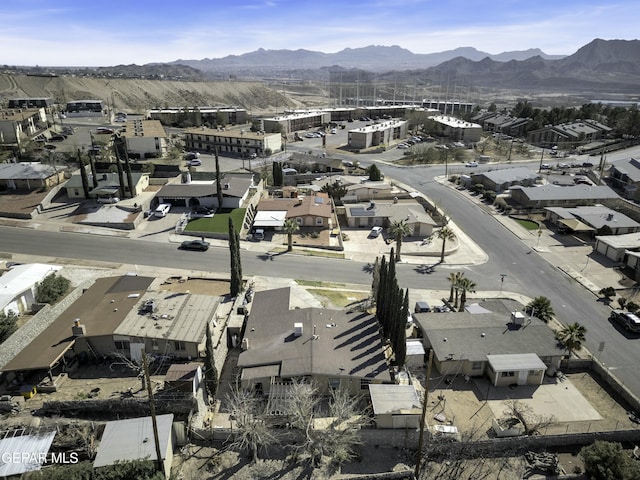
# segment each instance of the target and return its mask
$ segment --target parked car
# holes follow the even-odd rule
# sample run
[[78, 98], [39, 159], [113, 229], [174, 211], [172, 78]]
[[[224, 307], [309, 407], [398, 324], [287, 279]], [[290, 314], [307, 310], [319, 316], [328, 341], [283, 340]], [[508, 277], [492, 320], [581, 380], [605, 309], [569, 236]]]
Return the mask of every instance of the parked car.
[[335, 134], [337, 133], [337, 129], [336, 128], [332, 128], [330, 131], [331, 134]]
[[198, 240], [183, 241], [180, 246], [180, 249], [189, 250], [201, 251], [205, 251], [209, 249], [210, 243], [203, 240], [197, 239]]
[[382, 233], [383, 229], [382, 227], [378, 226], [374, 226], [370, 231], [368, 237], [371, 238], [376, 238]]
[[594, 166], [594, 164], [590, 162], [583, 162], [581, 167], [590, 168]]
[[570, 168], [569, 164], [565, 163], [558, 163], [557, 167], [560, 169], [566, 169]]
[[202, 165], [202, 161], [199, 159], [193, 159], [189, 161], [189, 166], [191, 167], [200, 166]]
[[476, 167], [478, 166], [478, 162], [472, 161], [473, 162], [468, 162], [464, 165], [467, 167]]
[[65, 135], [61, 134], [55, 134], [57, 135], [52, 135], [49, 140], [50, 141], [55, 142], [59, 142], [63, 141], [67, 138]]
[[253, 159], [257, 158], [257, 154], [255, 153], [251, 153], [250, 156], [251, 159]]
[[541, 165], [541, 169], [551, 169], [551, 165], [547, 163]]
[[407, 144], [405, 143], [401, 143], [397, 145], [397, 148], [402, 149], [407, 149], [411, 147]]
[[188, 161], [199, 158], [200, 155], [199, 152], [189, 152], [184, 155], [184, 159]]
[[165, 217], [170, 210], [171, 208], [171, 204], [160, 204], [158, 206], [154, 212], [154, 216], [157, 217]]
[[616, 322], [624, 328], [628, 332], [640, 333], [640, 317], [633, 313], [620, 310], [613, 310], [610, 316], [610, 319]]
[[202, 206], [198, 206], [198, 207], [193, 208], [191, 213], [193, 217], [213, 217], [215, 210]]
[[44, 148], [50, 150], [55, 150], [57, 148], [56, 145], [50, 144], [47, 144], [43, 145]]

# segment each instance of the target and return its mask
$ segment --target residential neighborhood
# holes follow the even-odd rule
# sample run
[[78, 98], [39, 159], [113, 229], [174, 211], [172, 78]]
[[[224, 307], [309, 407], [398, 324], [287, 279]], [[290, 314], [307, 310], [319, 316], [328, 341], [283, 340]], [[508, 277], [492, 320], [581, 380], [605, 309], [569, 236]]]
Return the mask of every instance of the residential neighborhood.
[[233, 469], [249, 468], [249, 478], [271, 458], [292, 471], [336, 472], [356, 478], [425, 478], [454, 461], [487, 459], [487, 468], [509, 471], [512, 477], [580, 475], [586, 468], [578, 449], [604, 440], [630, 446], [640, 445], [640, 385], [636, 372], [640, 221], [636, 182], [640, 177], [640, 145], [601, 121], [586, 119], [538, 127], [514, 113], [487, 111], [472, 103], [427, 99], [356, 106], [349, 103], [258, 115], [235, 105], [171, 107], [119, 112], [101, 99], [9, 98], [0, 113], [0, 141], [5, 153], [0, 168], [0, 454], [16, 448], [28, 455], [29, 462], [0, 461], [1, 478], [43, 478], [59, 466], [51, 459], [63, 454], [99, 472], [126, 464], [147, 466], [164, 478], [198, 478], [204, 468], [212, 478], [234, 478]]

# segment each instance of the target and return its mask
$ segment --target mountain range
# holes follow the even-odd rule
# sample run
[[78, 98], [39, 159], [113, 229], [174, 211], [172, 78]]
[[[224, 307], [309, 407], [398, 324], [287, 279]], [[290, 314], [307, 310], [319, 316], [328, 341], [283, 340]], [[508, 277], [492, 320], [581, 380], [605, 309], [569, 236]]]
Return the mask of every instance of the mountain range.
[[189, 66], [206, 72], [268, 68], [276, 70], [311, 69], [333, 66], [348, 68], [357, 68], [374, 72], [398, 69], [412, 69], [433, 67], [457, 57], [463, 57], [476, 62], [486, 58], [499, 62], [506, 62], [512, 60], [523, 60], [537, 56], [546, 59], [558, 59], [564, 57], [560, 55], [547, 55], [539, 49], [531, 49], [523, 51], [510, 51], [494, 55], [471, 47], [462, 47], [442, 52], [425, 54], [416, 54], [399, 46], [371, 46], [359, 48], [346, 48], [336, 53], [327, 53], [302, 49], [294, 50], [269, 50], [261, 49], [240, 55], [231, 55], [221, 58], [207, 58], [199, 60], [177, 60], [171, 63]]

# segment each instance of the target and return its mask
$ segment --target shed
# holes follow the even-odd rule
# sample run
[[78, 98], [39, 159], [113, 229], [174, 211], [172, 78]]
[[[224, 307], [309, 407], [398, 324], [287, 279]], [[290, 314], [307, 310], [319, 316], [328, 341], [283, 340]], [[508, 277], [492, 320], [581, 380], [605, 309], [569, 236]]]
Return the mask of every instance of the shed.
[[[115, 464], [117, 462], [150, 459], [154, 461], [157, 457], [151, 416], [108, 422], [101, 439], [94, 462], [94, 468]], [[156, 416], [158, 435], [165, 476], [169, 479], [173, 456], [173, 443], [172, 434], [173, 414]]]
[[419, 428], [422, 409], [418, 395], [413, 385], [377, 384], [370, 384], [369, 389], [377, 428], [382, 429], [415, 428]]
[[425, 365], [425, 351], [423, 343], [421, 339], [408, 339], [406, 342], [406, 358], [405, 363], [406, 367], [421, 368]]

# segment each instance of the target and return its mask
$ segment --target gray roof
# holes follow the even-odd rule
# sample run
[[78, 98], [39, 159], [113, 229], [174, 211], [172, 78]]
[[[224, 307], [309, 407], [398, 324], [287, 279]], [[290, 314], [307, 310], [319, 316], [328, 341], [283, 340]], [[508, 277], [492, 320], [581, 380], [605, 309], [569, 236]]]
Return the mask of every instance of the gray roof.
[[487, 355], [487, 359], [491, 367], [494, 372], [514, 371], [525, 370], [546, 370], [547, 367], [537, 355], [532, 353], [528, 354], [517, 354], [495, 355]]
[[609, 186], [594, 186], [580, 185], [563, 187], [554, 185], [547, 185], [538, 187], [511, 187], [514, 189], [519, 189], [532, 201], [559, 200], [598, 200], [615, 199], [619, 197]]
[[536, 318], [526, 319], [524, 327], [517, 327], [512, 324], [508, 315], [495, 313], [479, 314], [471, 314], [467, 312], [455, 313], [413, 313], [415, 320], [433, 349], [436, 356], [440, 361], [450, 358], [455, 360], [486, 361], [488, 355], [534, 353], [541, 357], [564, 355], [564, 350], [558, 347], [554, 333], [546, 324]]
[[[155, 447], [152, 421], [151, 417], [141, 417], [126, 420], [112, 421], [107, 423], [99, 445], [94, 463], [94, 468], [111, 465], [119, 461], [127, 461], [157, 458]], [[164, 461], [168, 444], [171, 438], [173, 418], [174, 414], [166, 414], [156, 416], [160, 449]]]
[[0, 180], [6, 180], [41, 179], [45, 179], [55, 175], [60, 170], [50, 165], [32, 162], [24, 162], [20, 163], [0, 163]]
[[422, 223], [434, 226], [438, 224], [424, 210], [418, 203], [383, 203], [375, 202], [372, 208], [370, 203], [352, 204], [346, 206], [346, 212], [348, 217], [367, 217], [386, 218], [393, 222], [403, 220], [407, 223], [411, 224], [416, 223]]
[[618, 235], [596, 236], [596, 240], [597, 240], [617, 249], [623, 248], [632, 249], [638, 249], [640, 246], [640, 232]]
[[575, 218], [580, 220], [584, 223], [596, 229], [602, 228], [605, 224], [613, 228], [630, 228], [639, 227], [640, 224], [627, 216], [621, 213], [603, 206], [589, 206], [570, 208], [556, 207], [558, 208], [546, 208], [555, 213], [561, 218], [566, 219]]
[[[249, 347], [239, 355], [238, 366], [244, 369], [269, 366], [279, 366], [279, 376], [285, 378], [307, 375], [341, 375], [389, 382], [391, 378], [385, 358], [375, 317], [360, 312], [350, 313], [343, 311], [317, 308], [289, 309], [290, 291], [289, 287], [259, 292], [255, 294], [244, 337]], [[302, 335], [297, 337], [293, 334], [296, 322], [302, 324]], [[271, 377], [277, 371], [270, 367], [267, 371]]]
[[[217, 192], [216, 183], [215, 181], [204, 183], [172, 183], [164, 185], [157, 194], [158, 197], [169, 198], [176, 198], [199, 197], [215, 196]], [[228, 189], [223, 189], [223, 195], [227, 197], [243, 197], [252, 184], [252, 177], [240, 176], [234, 177], [230, 176], [226, 176], [221, 182], [223, 186], [228, 185]]]
[[369, 384], [369, 390], [373, 408], [373, 413], [377, 415], [390, 414], [421, 414], [421, 404], [414, 385]]
[[619, 172], [626, 175], [628, 178], [634, 182], [640, 181], [640, 161], [634, 158], [628, 158], [626, 159], [616, 160], [610, 162], [613, 168]]
[[[119, 186], [119, 177], [117, 173], [103, 173], [98, 175], [98, 181], [97, 179], [98, 186], [95, 190], [105, 189], [106, 188]], [[74, 173], [70, 179], [65, 183], [65, 188], [82, 188], [82, 179], [80, 173]], [[148, 176], [148, 173], [132, 173], [132, 178], [134, 185], [137, 184], [142, 176]], [[88, 173], [88, 182], [92, 189], [93, 184], [92, 182], [93, 176]], [[127, 175], [123, 174], [125, 185], [127, 182]]]
[[540, 175], [527, 168], [521, 167], [508, 169], [496, 170], [471, 175], [472, 178], [477, 177], [484, 177], [499, 185], [507, 183], [519, 182], [525, 180], [535, 180]]

